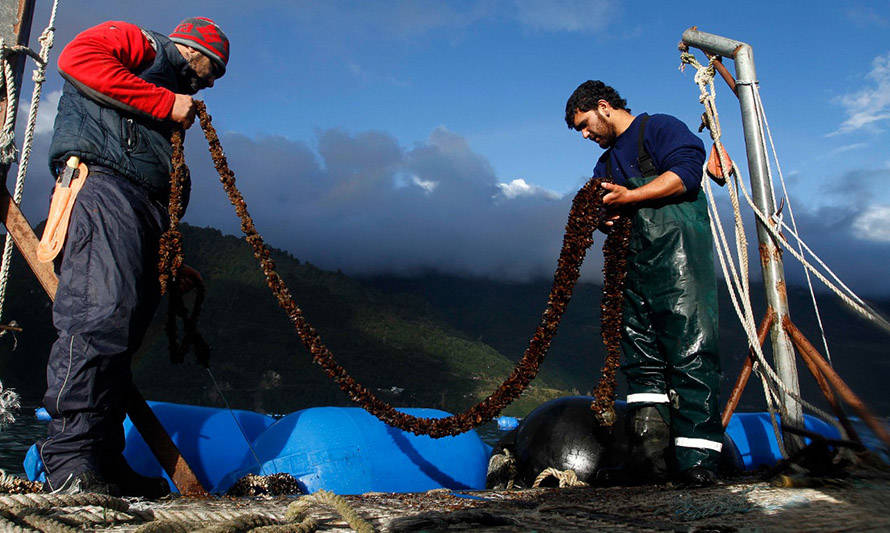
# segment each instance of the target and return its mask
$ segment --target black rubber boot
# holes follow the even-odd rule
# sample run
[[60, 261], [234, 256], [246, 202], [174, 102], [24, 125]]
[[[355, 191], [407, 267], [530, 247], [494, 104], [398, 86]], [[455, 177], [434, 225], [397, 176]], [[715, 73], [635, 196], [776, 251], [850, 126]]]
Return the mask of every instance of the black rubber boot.
[[717, 474], [712, 470], [702, 466], [695, 466], [680, 473], [680, 484], [686, 487], [694, 488], [695, 487], [707, 487], [715, 484], [717, 480]]
[[667, 457], [670, 444], [670, 428], [657, 406], [644, 406], [633, 411], [631, 416], [627, 417], [628, 453], [628, 465], [632, 476], [640, 482], [658, 482], [666, 480], [668, 475]]
[[120, 487], [120, 492], [122, 496], [140, 497], [154, 500], [168, 495], [170, 491], [168, 482], [163, 477], [151, 477], [140, 475], [129, 466], [122, 455], [105, 464], [107, 478]]
[[44, 492], [55, 494], [72, 494], [93, 493], [114, 496], [121, 496], [121, 488], [116, 484], [110, 482], [98, 473], [92, 470], [88, 470], [75, 474], [70, 474], [59, 486], [55, 487], [51, 486], [50, 483], [44, 483], [43, 488]]

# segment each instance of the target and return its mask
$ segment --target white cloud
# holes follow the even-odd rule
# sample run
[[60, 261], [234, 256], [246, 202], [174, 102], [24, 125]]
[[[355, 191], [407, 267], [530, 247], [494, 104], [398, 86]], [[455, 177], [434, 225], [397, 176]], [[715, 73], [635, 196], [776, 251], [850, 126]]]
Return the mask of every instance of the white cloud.
[[890, 26], [890, 20], [886, 17], [878, 13], [871, 6], [852, 6], [847, 9], [846, 14], [849, 19], [855, 24], [862, 27], [871, 27], [875, 26], [883, 28]]
[[498, 183], [497, 186], [500, 189], [499, 194], [508, 199], [520, 197], [541, 197], [555, 199], [561, 198], [559, 194], [555, 192], [536, 186], [528, 184], [523, 178], [515, 179], [508, 183]]
[[[35, 135], [42, 135], [52, 132], [58, 105], [62, 92], [61, 90], [55, 90], [47, 93], [44, 93], [40, 99], [39, 106], [35, 128]], [[22, 134], [27, 123], [31, 102], [23, 99], [19, 102], [17, 121], [17, 128]]]
[[859, 149], [867, 147], [869, 143], [852, 143], [854, 144], [843, 145], [833, 149], [823, 154], [818, 158], [822, 159], [829, 158], [840, 154]]
[[515, 0], [516, 19], [522, 24], [536, 30], [551, 31], [584, 32], [595, 32], [604, 28], [607, 21], [615, 19], [606, 15], [613, 15], [617, 7], [609, 0]]
[[427, 194], [431, 194], [439, 186], [439, 182], [431, 180], [424, 180], [417, 176], [412, 176], [412, 183], [424, 190]]
[[872, 62], [872, 69], [865, 77], [872, 81], [873, 85], [840, 97], [836, 100], [845, 110], [847, 115], [846, 119], [835, 132], [828, 134], [830, 136], [847, 133], [861, 129], [876, 128], [877, 123], [890, 119], [890, 52], [884, 55], [876, 57]]
[[890, 205], [873, 205], [866, 208], [867, 209], [854, 220], [852, 226], [861, 238], [872, 241], [883, 243], [890, 243]]

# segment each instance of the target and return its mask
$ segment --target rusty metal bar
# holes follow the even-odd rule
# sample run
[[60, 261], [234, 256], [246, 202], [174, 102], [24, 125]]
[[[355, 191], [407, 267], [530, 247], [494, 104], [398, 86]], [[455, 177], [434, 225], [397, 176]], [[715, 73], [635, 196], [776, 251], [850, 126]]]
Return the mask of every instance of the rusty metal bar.
[[[752, 372], [755, 359], [754, 348], [749, 346], [749, 352], [744, 365], [740, 372], [733, 389], [724, 409], [722, 416], [722, 424], [725, 429], [728, 425], [732, 415], [737, 407]], [[760, 346], [763, 345], [775, 318], [775, 313], [771, 308], [767, 308], [766, 313], [758, 329], [758, 341]]]
[[717, 59], [714, 63], [715, 68], [724, 80], [732, 92], [737, 95], [736, 80], [721, 61]]
[[132, 387], [128, 399], [127, 411], [131, 420], [140, 433], [159, 462], [183, 496], [207, 496], [207, 492], [183, 457], [154, 413], [150, 408], [136, 387]]
[[830, 405], [836, 417], [837, 417], [847, 434], [844, 438], [846, 438], [862, 445], [862, 441], [838, 402], [836, 397], [825, 377], [807, 350], [803, 349], [792, 335], [792, 341], [798, 349], [804, 362], [815, 379], [821, 391]]
[[38, 240], [30, 224], [24, 216], [19, 207], [11, 197], [6, 186], [2, 185], [0, 189], [0, 220], [3, 224], [30, 268], [49, 297], [54, 300], [58, 282], [51, 263], [43, 263], [38, 260], [36, 254]]
[[874, 416], [863, 402], [824, 359], [818, 351], [795, 326], [789, 317], [784, 317], [782, 324], [799, 350], [807, 353], [807, 355], [815, 364], [841, 397], [862, 419], [874, 433], [878, 437], [888, 446], [890, 446], [890, 434], [881, 422]]

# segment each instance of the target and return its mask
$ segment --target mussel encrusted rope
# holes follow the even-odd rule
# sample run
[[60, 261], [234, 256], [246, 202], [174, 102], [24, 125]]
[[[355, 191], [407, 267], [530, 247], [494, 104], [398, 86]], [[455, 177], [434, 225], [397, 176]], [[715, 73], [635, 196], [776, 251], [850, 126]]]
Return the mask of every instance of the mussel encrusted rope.
[[[184, 160], [183, 131], [177, 130], [170, 136], [173, 149], [171, 159], [172, 168], [168, 208], [169, 226], [159, 240], [158, 274], [161, 295], [168, 293], [168, 310], [165, 328], [168, 339], [170, 358], [173, 363], [181, 363], [190, 345], [195, 345], [199, 360], [206, 361], [210, 350], [202, 340], [196, 343], [195, 338], [201, 336], [197, 333], [196, 326], [204, 291], [200, 290], [191, 318], [187, 313], [175, 280], [183, 263], [182, 236], [178, 226], [183, 212], [182, 200], [183, 184], [188, 180], [189, 170]], [[177, 339], [177, 316], [181, 316], [185, 324], [186, 334], [182, 342]]]
[[180, 219], [183, 214], [182, 199], [183, 184], [187, 179], [189, 171], [184, 159], [183, 130], [175, 130], [171, 137], [172, 149], [171, 163], [172, 168], [168, 207], [169, 221], [169, 227], [162, 235], [159, 242], [159, 262], [158, 266], [160, 289], [162, 295], [166, 293], [171, 280], [176, 277], [183, 263], [182, 242], [182, 236], [178, 226]]
[[603, 286], [603, 294], [601, 302], [601, 333], [606, 353], [605, 361], [601, 373], [600, 381], [594, 391], [594, 400], [591, 407], [602, 426], [612, 426], [616, 418], [614, 408], [616, 381], [616, 372], [620, 365], [621, 350], [620, 346], [621, 328], [623, 321], [623, 296], [627, 270], [627, 254], [630, 237], [631, 221], [629, 216], [623, 216], [614, 222], [604, 245]]
[[[593, 241], [593, 232], [600, 223], [603, 213], [601, 179], [592, 179], [581, 188], [573, 200], [550, 296], [542, 317], [525, 353], [512, 372], [496, 391], [474, 406], [462, 413], [439, 419], [419, 418], [400, 412], [378, 398], [368, 389], [355, 381], [337, 361], [314, 329], [306, 320], [281, 277], [277, 273], [269, 250], [256, 230], [243, 197], [236, 187], [234, 174], [229, 168], [218, 137], [203, 102], [196, 102], [197, 113], [222, 184], [241, 221], [241, 229], [260, 264], [270, 288], [313, 358], [349, 397], [353, 401], [388, 425], [420, 435], [439, 437], [460, 434], [490, 420], [519, 396], [537, 374], [558, 326], [561, 317], [568, 305], [586, 253]], [[620, 335], [620, 321], [609, 320], [610, 333], [602, 335], [616, 344]], [[184, 166], [184, 160], [176, 163]]]

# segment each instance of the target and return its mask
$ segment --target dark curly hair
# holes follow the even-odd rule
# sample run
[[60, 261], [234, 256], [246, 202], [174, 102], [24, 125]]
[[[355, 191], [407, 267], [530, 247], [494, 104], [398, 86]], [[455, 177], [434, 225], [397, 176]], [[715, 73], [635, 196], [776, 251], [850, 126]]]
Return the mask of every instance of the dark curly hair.
[[565, 120], [570, 129], [574, 129], [574, 114], [576, 110], [584, 112], [595, 109], [599, 100], [604, 100], [610, 104], [614, 109], [623, 109], [630, 112], [626, 100], [622, 99], [616, 90], [609, 86], [598, 80], [588, 80], [577, 87], [566, 103]]

